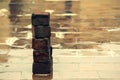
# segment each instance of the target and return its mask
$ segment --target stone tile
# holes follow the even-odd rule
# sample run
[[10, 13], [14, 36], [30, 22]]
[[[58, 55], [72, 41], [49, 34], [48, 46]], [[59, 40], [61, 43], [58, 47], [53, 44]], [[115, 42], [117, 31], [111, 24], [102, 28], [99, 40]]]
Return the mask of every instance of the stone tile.
[[[111, 57], [112, 56], [112, 53], [111, 53], [112, 51], [109, 51], [109, 50], [99, 50], [99, 49], [92, 50], [92, 49], [91, 50], [86, 50], [86, 51], [85, 50], [82, 50], [82, 52], [81, 53], [83, 54], [83, 56], [99, 56], [99, 57], [106, 57], [106, 56], [110, 56]], [[114, 51], [113, 51], [114, 52]]]
[[82, 65], [82, 63], [86, 64], [90, 64], [94, 61], [94, 57], [92, 56], [93, 57], [87, 56], [82, 56], [78, 58], [82, 59], [80, 60]]
[[75, 49], [54, 49], [53, 51], [53, 55], [54, 57], [63, 56], [76, 56], [77, 50]]
[[[16, 49], [11, 49], [9, 53], [7, 54], [13, 57], [17, 57], [15, 56], [19, 57], [25, 57], [32, 56], [32, 54], [33, 50], [31, 49], [26, 49], [22, 50], [24, 49], [20, 49], [14, 50]], [[23, 55], [24, 55], [25, 56], [23, 56]]]
[[112, 64], [115, 66], [115, 70], [120, 71], [120, 63], [118, 64]]
[[0, 72], [3, 72], [4, 71], [4, 67], [6, 67], [8, 66], [2, 63], [0, 63]]
[[21, 76], [21, 72], [16, 72], [13, 71], [9, 72], [0, 72], [0, 79], [3, 80], [20, 80]]
[[94, 71], [94, 66], [91, 64], [87, 64], [81, 63], [83, 64], [79, 64], [79, 68], [78, 71], [83, 71], [81, 70], [90, 71], [88, 70], [93, 71]]
[[101, 79], [91, 78], [92, 79], [88, 78], [71, 78], [73, 79], [69, 78], [60, 78], [58, 79], [51, 79], [54, 80], [99, 80]]
[[57, 57], [53, 57], [53, 63], [59, 63], [59, 61]]
[[70, 78], [71, 79], [77, 78], [84, 79], [98, 79], [99, 77], [98, 73], [95, 71], [84, 71], [76, 72], [72, 71], [72, 72], [67, 71], [69, 72], [64, 72], [60, 73], [61, 78], [66, 79]]
[[[86, 52], [86, 51], [81, 49], [82, 50], [66, 49], [55, 49], [53, 54], [53, 63], [54, 61], [53, 68], [53, 78], [52, 80], [107, 80], [105, 79], [115, 80], [120, 79], [119, 75], [120, 73], [119, 65], [120, 67], [120, 56], [98, 56], [94, 55], [90, 56], [85, 56], [79, 55], [77, 54], [82, 52], [82, 51]], [[7, 72], [7, 75], [9, 71], [9, 74], [13, 72], [14, 74], [16, 71], [18, 75], [20, 71], [20, 78], [21, 80], [34, 80], [39, 79], [37, 80], [44, 79], [46, 78], [41, 77], [38, 78], [34, 77], [34, 79], [33, 79], [32, 72], [32, 51], [30, 50], [25, 50], [25, 54], [23, 49], [22, 51], [20, 50], [16, 51], [12, 50], [14, 51], [8, 54], [12, 56], [8, 59], [8, 62], [3, 64], [2, 62], [0, 65], [0, 70], [2, 73], [0, 76], [3, 75]], [[96, 53], [96, 51], [92, 50], [88, 50], [87, 51], [88, 55], [89, 53], [89, 51], [92, 53], [92, 51], [95, 53]], [[20, 52], [22, 54], [16, 54]], [[48, 78], [46, 79], [51, 80], [50, 78]], [[11, 80], [15, 80], [13, 79], [11, 78]], [[2, 78], [0, 77], [1, 80], [3, 77]], [[5, 78], [6, 80], [8, 79], [6, 78]], [[68, 55], [69, 54], [71, 55]]]
[[120, 50], [114, 50], [115, 54], [113, 55], [117, 56], [120, 56]]
[[58, 57], [59, 61], [59, 63], [80, 63], [81, 59], [78, 57], [70, 57], [60, 56], [62, 57]]
[[4, 68], [4, 71], [15, 71], [28, 72], [32, 72], [32, 64], [26, 64], [22, 63], [24, 64], [6, 64]]
[[119, 56], [115, 57], [110, 56], [112, 57], [109, 56], [96, 56], [98, 57], [94, 57], [93, 62], [94, 63], [111, 63], [120, 62], [120, 57]]
[[120, 71], [98, 71], [100, 79], [101, 78], [107, 78], [110, 79], [108, 78], [117, 79], [119, 78], [120, 80]]
[[100, 47], [107, 50], [120, 50], [120, 45], [116, 44], [105, 43], [101, 45], [98, 46]]
[[21, 79], [30, 80], [32, 80], [32, 72], [22, 72], [21, 75]]
[[60, 77], [60, 72], [58, 71], [59, 72], [55, 71], [53, 73], [53, 80], [56, 79], [54, 80], [60, 79], [61, 75]]
[[94, 64], [92, 65], [94, 70], [99, 71], [115, 71], [115, 68], [114, 64]]
[[89, 52], [87, 49], [86, 51], [82, 51], [78, 54], [82, 54], [82, 56], [95, 56], [99, 55], [99, 52], [95, 51], [93, 51], [89, 50]]
[[72, 71], [77, 71], [79, 69], [78, 64], [74, 64], [70, 63], [72, 64], [68, 63], [58, 63], [60, 64], [55, 64], [53, 65], [54, 71], [64, 72], [63, 73], [65, 72]]
[[17, 63], [21, 64], [26, 63], [24, 64], [29, 64], [33, 62], [33, 57], [32, 56], [26, 57], [21, 57], [23, 56], [19, 57], [15, 56], [17, 57], [9, 57], [9, 59], [7, 63], [15, 64], [19, 64]]
[[100, 80], [120, 80], [120, 78], [100, 78]]
[[92, 62], [94, 58], [94, 57], [83, 56], [79, 56], [75, 55], [76, 56], [62, 56], [58, 57], [60, 63], [92, 63]]

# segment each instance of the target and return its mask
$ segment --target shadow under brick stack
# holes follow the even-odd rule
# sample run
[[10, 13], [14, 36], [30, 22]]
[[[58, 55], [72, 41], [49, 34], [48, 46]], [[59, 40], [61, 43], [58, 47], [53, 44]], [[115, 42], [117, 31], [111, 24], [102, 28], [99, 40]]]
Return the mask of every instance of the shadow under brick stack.
[[50, 38], [51, 34], [51, 29], [49, 24], [50, 20], [50, 14], [48, 13], [35, 13], [33, 14], [32, 15], [32, 29], [33, 37], [32, 41], [33, 55], [33, 74], [50, 74], [53, 72], [53, 68], [52, 64], [53, 66], [52, 54], [52, 50]]

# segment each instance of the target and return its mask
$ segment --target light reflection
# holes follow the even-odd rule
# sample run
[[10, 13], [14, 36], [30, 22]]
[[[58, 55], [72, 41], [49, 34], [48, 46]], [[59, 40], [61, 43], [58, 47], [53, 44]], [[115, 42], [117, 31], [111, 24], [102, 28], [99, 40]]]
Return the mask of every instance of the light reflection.
[[46, 75], [37, 75], [33, 74], [32, 76], [33, 80], [52, 80], [53, 76], [53, 73]]

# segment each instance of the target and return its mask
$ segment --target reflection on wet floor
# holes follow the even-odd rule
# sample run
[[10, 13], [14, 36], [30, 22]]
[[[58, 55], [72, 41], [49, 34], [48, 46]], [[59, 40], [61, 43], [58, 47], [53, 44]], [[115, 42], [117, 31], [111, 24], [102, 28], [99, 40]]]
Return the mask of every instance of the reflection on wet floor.
[[52, 72], [51, 74], [47, 75], [34, 75], [32, 76], [33, 80], [52, 80], [53, 76]]
[[[32, 36], [31, 29], [31, 13], [32, 13], [37, 9], [43, 12], [46, 11], [50, 11], [51, 13], [51, 19], [52, 37], [52, 45], [56, 47], [54, 48], [67, 48], [72, 49], [70, 48], [79, 49], [85, 49], [92, 48], [90, 49], [96, 48], [97, 45], [96, 44], [86, 45], [83, 43], [82, 45], [82, 42], [95, 42], [99, 44], [100, 43], [119, 42], [120, 40], [120, 38], [118, 34], [120, 33], [119, 24], [120, 23], [119, 16], [120, 16], [119, 11], [119, 1], [110, 0], [102, 1], [104, 0], [98, 1], [94, 0], [90, 1], [84, 0], [86, 1], [47, 1], [41, 0], [39, 4], [38, 3], [37, 1], [32, 2], [31, 0], [26, 2], [25, 0], [16, 1], [12, 0], [8, 0], [10, 1], [2, 1], [0, 2], [1, 6], [0, 13], [2, 18], [0, 20], [1, 20], [0, 24], [5, 26], [4, 27], [4, 29], [2, 26], [0, 27], [2, 36], [1, 35], [0, 42], [1, 43], [6, 43], [6, 45], [11, 47], [12, 48], [21, 48], [19, 49], [31, 48], [31, 40]], [[71, 16], [71, 18], [66, 18], [67, 15], [67, 17]], [[38, 5], [43, 5], [40, 7], [38, 7]], [[51, 7], [53, 5], [57, 7]], [[5, 30], [8, 33], [4, 33]], [[57, 5], [58, 3], [62, 5]], [[52, 8], [50, 10], [49, 7], [50, 7]], [[19, 9], [17, 8], [18, 6], [19, 8]]]

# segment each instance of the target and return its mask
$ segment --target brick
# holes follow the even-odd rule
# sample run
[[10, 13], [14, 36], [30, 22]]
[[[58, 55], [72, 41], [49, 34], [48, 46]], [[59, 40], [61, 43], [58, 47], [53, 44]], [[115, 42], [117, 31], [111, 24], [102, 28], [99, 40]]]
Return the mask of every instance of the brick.
[[33, 51], [33, 59], [35, 63], [37, 63], [47, 61], [51, 58], [50, 57], [49, 55], [50, 55], [49, 51], [47, 51], [49, 49], [44, 50], [46, 51], [41, 50], [38, 51], [36, 50]]
[[43, 49], [48, 49], [49, 45], [50, 41], [49, 43], [49, 39], [45, 38], [41, 39], [37, 39], [33, 38], [32, 41], [32, 48], [36, 50]]
[[32, 27], [33, 33], [33, 37], [37, 39], [41, 38], [50, 37], [51, 35], [51, 30], [49, 26], [41, 26], [33, 27], [35, 26]]
[[33, 72], [32, 70], [33, 74], [48, 74], [52, 73], [52, 69], [53, 71], [52, 66], [52, 61], [47, 61], [45, 62], [37, 63], [33, 63]]
[[49, 26], [50, 16], [48, 13], [39, 13], [35, 12], [37, 13], [32, 14], [32, 25], [35, 26]]

